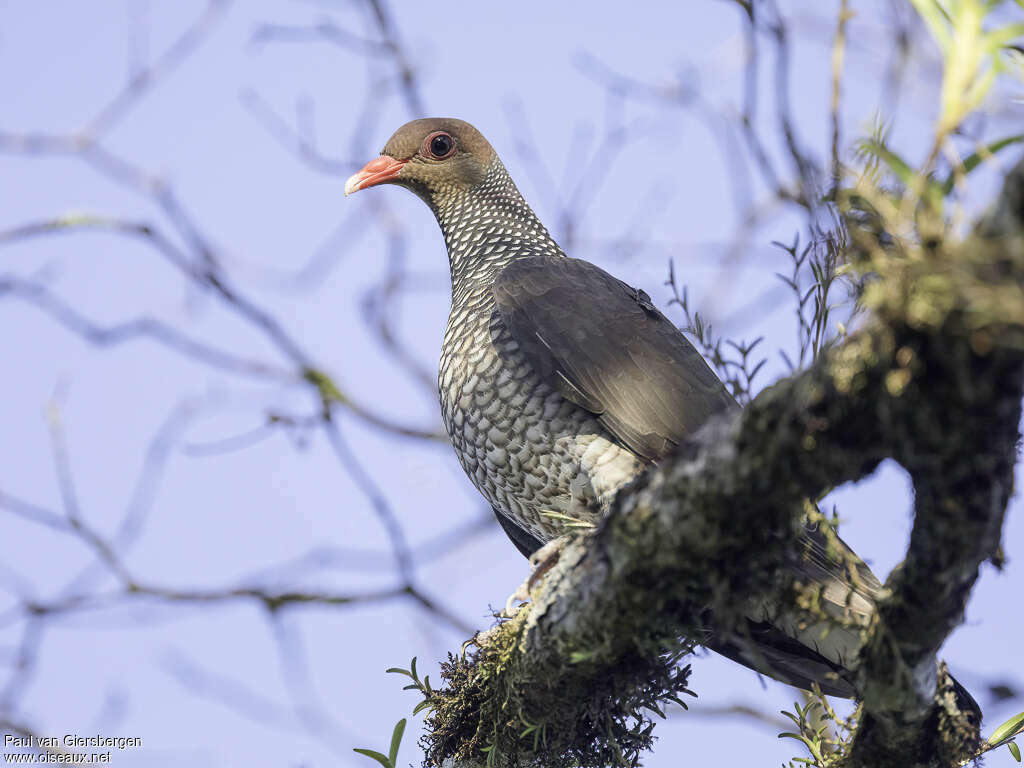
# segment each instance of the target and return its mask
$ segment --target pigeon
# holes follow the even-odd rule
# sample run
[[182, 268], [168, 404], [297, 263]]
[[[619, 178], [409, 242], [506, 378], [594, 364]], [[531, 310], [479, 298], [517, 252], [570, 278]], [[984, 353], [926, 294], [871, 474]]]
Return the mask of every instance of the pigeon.
[[[451, 308], [441, 350], [438, 381], [442, 420], [463, 470], [492, 508], [512, 543], [527, 557], [572, 530], [599, 521], [618, 491], [713, 417], [740, 407], [701, 355], [646, 294], [583, 259], [568, 258], [526, 202], [494, 149], [478, 130], [467, 122], [446, 117], [411, 120], [396, 131], [379, 155], [346, 181], [345, 195], [383, 184], [402, 186], [420, 197], [435, 215], [447, 246], [451, 281]], [[698, 643], [762, 674], [809, 691], [815, 683], [824, 694], [856, 698], [851, 668], [883, 587], [868, 567], [842, 540], [807, 521], [801, 533], [803, 557], [793, 566], [797, 582], [815, 587], [828, 618], [809, 622], [740, 595], [747, 625], [719, 632], [710, 616]], [[961, 698], [978, 710], [970, 695], [957, 683]]]

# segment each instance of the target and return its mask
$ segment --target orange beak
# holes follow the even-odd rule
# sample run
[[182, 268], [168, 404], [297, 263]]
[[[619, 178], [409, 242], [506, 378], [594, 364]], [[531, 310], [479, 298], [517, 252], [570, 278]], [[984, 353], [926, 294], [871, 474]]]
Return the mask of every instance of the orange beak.
[[345, 185], [344, 192], [346, 196], [365, 188], [381, 184], [396, 178], [406, 163], [406, 160], [397, 160], [385, 154], [370, 161], [359, 171], [348, 178]]

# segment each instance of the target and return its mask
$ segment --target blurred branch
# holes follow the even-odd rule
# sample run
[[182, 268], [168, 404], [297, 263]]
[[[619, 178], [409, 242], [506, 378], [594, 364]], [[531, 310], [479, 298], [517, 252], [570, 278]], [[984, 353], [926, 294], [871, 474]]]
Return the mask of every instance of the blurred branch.
[[236, 374], [293, 383], [299, 378], [285, 369], [268, 364], [244, 358], [216, 348], [189, 336], [158, 319], [146, 316], [109, 326], [100, 326], [77, 311], [69, 304], [59, 299], [43, 284], [11, 275], [0, 275], [0, 298], [10, 296], [18, 298], [34, 306], [51, 317], [63, 327], [80, 336], [89, 343], [100, 347], [115, 346], [142, 338], [148, 338], [180, 354], [217, 369]]
[[345, 178], [359, 168], [365, 161], [332, 158], [324, 154], [309, 136], [291, 129], [286, 121], [280, 117], [258, 93], [250, 89], [242, 90], [239, 98], [242, 104], [270, 134], [277, 141], [283, 146], [289, 149], [307, 166], [320, 173]]
[[172, 648], [161, 659], [160, 666], [174, 679], [192, 694], [219, 702], [234, 712], [263, 726], [299, 728], [298, 724], [289, 722], [289, 713], [282, 706], [240, 681], [231, 678], [217, 671], [205, 668], [182, 652]]
[[[536, 149], [539, 144], [535, 139], [520, 103], [508, 101], [505, 111], [512, 130], [515, 151], [533, 180], [538, 191], [547, 194], [558, 223], [553, 229], [556, 238], [567, 252], [573, 252], [588, 211], [618, 158], [633, 143], [645, 139], [649, 133], [649, 124], [642, 120], [622, 121], [622, 109], [614, 105], [606, 111], [604, 124], [599, 132], [583, 121], [577, 124], [574, 137], [570, 142], [575, 160], [566, 169], [566, 177], [561, 184], [556, 181], [552, 172]], [[596, 134], [592, 150], [586, 137]], [[610, 98], [621, 96], [610, 90]]]
[[[128, 80], [77, 130], [64, 133], [0, 131], [0, 153], [69, 158], [156, 208], [154, 221], [81, 213], [53, 216], [16, 225], [0, 232], [0, 245], [18, 246], [58, 234], [77, 236], [92, 231], [137, 241], [179, 272], [188, 286], [198, 288], [270, 344], [282, 362], [256, 359], [207, 337], [187, 333], [169, 322], [146, 313], [111, 325], [98, 321], [55, 292], [47, 280], [8, 272], [0, 276], [0, 298], [26, 303], [90, 345], [103, 349], [146, 338], [182, 357], [216, 371], [263, 380], [309, 393], [315, 407], [311, 414], [295, 416], [267, 407], [266, 423], [249, 434], [206, 446], [206, 452], [240, 450], [278, 428], [298, 434], [322, 430], [338, 465], [354, 483], [356, 498], [340, 499], [339, 508], [347, 514], [364, 499], [387, 533], [387, 552], [334, 549], [334, 557], [352, 556], [348, 568], [389, 563], [392, 583], [351, 589], [308, 589], [275, 577], [276, 584], [261, 584], [255, 577], [224, 586], [162, 584], [147, 577], [129, 555], [139, 537], [170, 457], [197, 407], [193, 400], [179, 403], [161, 426], [143, 456], [130, 499], [119, 517], [91, 519], [78, 494], [58, 394], [48, 411], [52, 457], [62, 507], [57, 511], [0, 490], [0, 507], [23, 524], [40, 526], [77, 541], [88, 557], [63, 585], [39, 593], [19, 574], [0, 567], [5, 595], [0, 627], [21, 635], [2, 656], [3, 676], [0, 686], [0, 726], [23, 735], [31, 731], [18, 723], [18, 706], [39, 668], [45, 633], [51, 622], [82, 612], [138, 604], [209, 606], [245, 602], [260, 606], [273, 629], [300, 725], [340, 749], [338, 731], [325, 708], [303, 694], [312, 691], [312, 674], [300, 657], [302, 648], [283, 633], [282, 612], [302, 606], [336, 607], [404, 601], [435, 621], [466, 634], [474, 628], [441, 599], [420, 587], [415, 570], [419, 556], [425, 561], [441, 556], [493, 526], [484, 527], [478, 518], [443, 531], [413, 549], [382, 488], [364, 467], [360, 450], [344, 441], [341, 416], [348, 413], [379, 431], [432, 443], [447, 441], [436, 431], [407, 426], [359, 402], [341, 388], [270, 308], [244, 290], [226, 268], [225, 254], [165, 179], [106, 145], [117, 128], [206, 40], [230, 3], [226, 0], [211, 0], [151, 63], [143, 40], [131, 48]], [[397, 91], [412, 111], [423, 114], [419, 78], [384, 2], [365, 3], [380, 42], [356, 35], [327, 20], [310, 29], [317, 37], [395, 69], [396, 74], [368, 90], [362, 130], [356, 125], [353, 155], [364, 161], [362, 146], [382, 99]], [[332, 159], [319, 150], [313, 131], [311, 103], [299, 103], [298, 128], [294, 131], [251, 91], [242, 100], [273, 136], [318, 172], [340, 175], [357, 168], [357, 162]], [[427, 389], [435, 386], [394, 332], [392, 306], [410, 281], [398, 254], [405, 244], [396, 234], [395, 259], [375, 295], [378, 304], [365, 312], [372, 331], [398, 363]], [[341, 249], [315, 255], [297, 281], [321, 281]], [[297, 29], [264, 25], [252, 36], [255, 44], [302, 35]], [[131, 17], [135, 36], [144, 37], [149, 19], [144, 13]], [[364, 215], [357, 215], [343, 226], [348, 247]]]
[[383, 42], [372, 40], [356, 34], [338, 25], [329, 19], [322, 19], [314, 24], [307, 26], [272, 24], [260, 24], [254, 30], [249, 41], [256, 46], [263, 46], [269, 43], [323, 41], [347, 51], [366, 56], [391, 56], [393, 49]]
[[42, 641], [44, 626], [41, 617], [31, 615], [23, 622], [21, 634], [12, 661], [9, 665], [11, 671], [0, 690], [0, 717], [15, 710], [15, 703], [22, 693], [29, 685], [38, 667], [40, 645]]
[[403, 529], [389, 504], [384, 497], [378, 485], [371, 477], [348, 445], [337, 422], [328, 416], [323, 421], [323, 428], [333, 451], [339, 460], [347, 469], [349, 474], [368, 501], [385, 530], [390, 540], [397, 570], [404, 581], [411, 584], [413, 563]]
[[[250, 574], [245, 580], [251, 583], [258, 583], [268, 580], [279, 580], [293, 574], [326, 569], [371, 571], [392, 570], [391, 553], [384, 550], [331, 547], [316, 547], [277, 564], [264, 567]], [[500, 529], [493, 525], [493, 513], [488, 508], [435, 534], [410, 549], [411, 560], [419, 567], [441, 558], [451, 556], [481, 536], [500, 534]]]
[[363, 295], [362, 307], [365, 320], [384, 350], [433, 398], [437, 391], [437, 374], [425, 367], [402, 341], [394, 326], [400, 305], [399, 296], [406, 289], [410, 280], [406, 266], [407, 238], [400, 232], [394, 231], [389, 234], [387, 269], [379, 283], [373, 286]]
[[[27, 224], [0, 233], [0, 246], [8, 245], [35, 237], [91, 230], [104, 231], [131, 239], [138, 239], [150, 246], [162, 257], [197, 285], [216, 294], [225, 306], [262, 332], [296, 368], [294, 380], [304, 382], [329, 412], [336, 406], [345, 409], [374, 426], [402, 436], [430, 440], [445, 440], [439, 433], [399, 425], [356, 402], [315, 365], [312, 359], [275, 317], [235, 288], [226, 274], [210, 259], [198, 265], [152, 224], [86, 214], [76, 214]], [[209, 363], [212, 356], [222, 366], [225, 360], [223, 356], [211, 355], [212, 351], [206, 347], [182, 345], [180, 336], [176, 349], [200, 361]], [[259, 367], [260, 363], [248, 363], [249, 368]]]
[[388, 601], [398, 598], [409, 599], [460, 631], [469, 632], [473, 629], [433, 598], [426, 595], [409, 581], [411, 570], [408, 553], [404, 550], [404, 584], [368, 592], [338, 593], [272, 589], [252, 586], [194, 589], [169, 587], [145, 581], [132, 573], [123, 562], [112, 544], [84, 519], [79, 508], [58, 414], [52, 413], [51, 424], [55, 460], [65, 509], [63, 516], [17, 499], [0, 491], [0, 503], [16, 510], [32, 521], [57, 528], [77, 539], [93, 552], [120, 584], [120, 589], [112, 592], [88, 594], [78, 592], [50, 601], [25, 598], [23, 603], [25, 614], [35, 617], [109, 606], [120, 599], [155, 598], [172, 603], [210, 603], [247, 600], [260, 602], [272, 612], [291, 605], [324, 605], [331, 606]]
[[775, 733], [788, 729], [792, 725], [787, 719], [779, 715], [759, 708], [746, 703], [711, 705], [703, 704], [690, 704], [686, 710], [673, 710], [673, 713], [690, 718], [725, 719], [742, 719], [761, 726], [765, 726]]
[[[407, 243], [403, 232], [389, 224], [388, 267], [380, 282], [368, 289], [363, 298], [364, 317], [385, 352], [432, 395], [436, 392], [436, 375], [426, 370], [401, 340], [392, 325], [400, 292], [407, 290], [409, 283], [404, 265]], [[312, 137], [293, 129], [254, 92], [247, 91], [242, 94], [243, 103], [280, 143], [311, 169], [330, 175], [349, 174], [363, 163], [335, 160], [324, 155]], [[337, 231], [344, 234], [344, 243], [336, 243], [332, 236], [299, 271], [284, 275], [275, 275], [275, 284], [282, 282], [292, 290], [299, 290], [319, 282], [334, 265], [343, 251], [351, 250], [356, 245], [359, 235], [367, 231], [368, 218], [361, 211], [347, 215]], [[386, 203], [374, 197], [368, 205], [385, 222], [391, 221]], [[373, 102], [367, 102], [367, 112], [373, 106]]]
[[384, 0], [364, 0], [371, 11], [384, 45], [388, 48], [397, 70], [402, 92], [408, 109], [413, 117], [422, 117], [427, 115], [422, 96], [418, 76], [403, 45], [401, 44], [397, 30]]
[[834, 198], [838, 190], [842, 171], [840, 161], [840, 114], [842, 73], [845, 54], [847, 26], [851, 13], [849, 6], [849, 0], [840, 0], [840, 6], [835, 36], [832, 49], [832, 86], [830, 110], [832, 126], [831, 135], [831, 154], [832, 186], [830, 196]]
[[287, 621], [290, 617], [276, 614], [271, 617], [270, 626], [274, 640], [279, 664], [297, 717], [303, 728], [325, 742], [333, 745], [334, 749], [340, 753], [347, 752], [354, 734], [346, 732], [329, 714], [321, 703], [309, 668], [307, 656], [297, 623]]
[[215, 24], [231, 4], [231, 0], [209, 0], [205, 10], [151, 65], [142, 67], [131, 74], [126, 84], [108, 104], [86, 124], [80, 135], [88, 142], [107, 134], [158, 82], [184, 62], [192, 52], [198, 48], [210, 32]]
[[817, 209], [821, 193], [821, 172], [813, 157], [802, 148], [797, 134], [790, 97], [791, 78], [790, 73], [791, 48], [788, 29], [774, 0], [769, 0], [760, 5], [755, 5], [751, 26], [756, 29], [758, 20], [758, 8], [767, 8], [770, 15], [765, 28], [774, 45], [775, 61], [774, 81], [775, 85], [775, 107], [780, 128], [788, 154], [796, 175], [798, 193], [794, 199], [812, 215]]
[[230, 5], [232, 0], [208, 0], [206, 8], [171, 44], [152, 64], [131, 72], [127, 82], [85, 125], [79, 132], [71, 135], [57, 135], [41, 133], [16, 134], [0, 131], [0, 150], [27, 154], [44, 153], [86, 153], [153, 90], [165, 78], [185, 61], [202, 43]]

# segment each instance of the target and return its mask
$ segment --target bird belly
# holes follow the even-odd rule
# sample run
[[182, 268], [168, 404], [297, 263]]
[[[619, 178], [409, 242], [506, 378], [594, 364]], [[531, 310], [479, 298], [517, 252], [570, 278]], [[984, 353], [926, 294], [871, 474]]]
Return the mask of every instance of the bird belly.
[[492, 506], [541, 540], [548, 540], [574, 528], [592, 525], [610, 502], [616, 490], [644, 467], [634, 454], [617, 444], [591, 413], [567, 400], [532, 369], [514, 340], [498, 320], [487, 317], [477, 322], [469, 333], [464, 319], [457, 334], [446, 332], [439, 372], [439, 389], [443, 421], [462, 466], [472, 482]]

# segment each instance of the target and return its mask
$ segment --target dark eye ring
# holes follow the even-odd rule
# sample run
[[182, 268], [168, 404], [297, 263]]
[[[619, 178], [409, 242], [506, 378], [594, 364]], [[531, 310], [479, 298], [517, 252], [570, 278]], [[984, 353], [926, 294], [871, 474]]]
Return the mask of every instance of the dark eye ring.
[[429, 155], [435, 159], [444, 159], [452, 154], [455, 148], [455, 141], [451, 135], [442, 131], [431, 134], [424, 140], [424, 147]]

